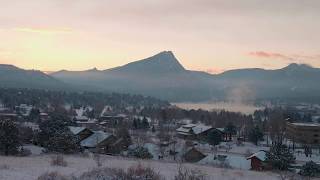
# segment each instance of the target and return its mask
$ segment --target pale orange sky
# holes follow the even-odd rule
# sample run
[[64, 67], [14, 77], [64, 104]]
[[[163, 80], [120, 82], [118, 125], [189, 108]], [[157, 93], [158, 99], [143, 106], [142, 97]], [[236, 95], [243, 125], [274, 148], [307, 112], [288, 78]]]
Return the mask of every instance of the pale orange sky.
[[306, 63], [320, 68], [320, 21], [320, 1], [316, 0], [303, 1], [299, 0], [240, 0], [100, 0], [0, 0], [0, 63], [11, 64], [28, 69], [38, 69], [48, 71], [54, 71], [63, 69], [74, 70], [83, 70], [92, 68], [105, 69], [125, 64], [129, 62], [145, 58], [165, 50], [172, 50], [178, 59], [187, 69], [202, 70], [214, 73], [229, 69], [241, 68], [260, 67], [269, 69], [280, 68], [294, 62]]

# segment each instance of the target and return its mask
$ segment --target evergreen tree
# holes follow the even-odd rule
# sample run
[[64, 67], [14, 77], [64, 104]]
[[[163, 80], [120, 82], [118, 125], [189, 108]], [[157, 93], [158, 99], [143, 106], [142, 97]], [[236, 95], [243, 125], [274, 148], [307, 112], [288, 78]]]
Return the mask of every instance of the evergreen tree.
[[309, 162], [307, 162], [304, 166], [303, 164], [301, 171], [298, 173], [303, 176], [314, 177], [319, 177], [320, 175], [320, 165], [319, 165], [312, 161]]
[[219, 132], [215, 130], [214, 131], [210, 131], [208, 134], [207, 139], [208, 143], [215, 146], [215, 145], [219, 145], [222, 140], [222, 134]]
[[134, 129], [138, 129], [138, 122], [136, 118], [134, 118], [133, 121], [133, 127]]
[[276, 143], [271, 147], [269, 152], [266, 153], [266, 160], [274, 169], [281, 170], [288, 170], [291, 164], [295, 162], [295, 158], [293, 154], [289, 149], [288, 147], [282, 144], [278, 143]]
[[66, 153], [70, 153], [79, 151], [79, 146], [77, 137], [73, 135], [70, 131], [68, 127], [69, 123], [63, 120], [55, 119], [57, 120], [52, 120], [40, 123], [39, 143], [50, 151], [57, 152]]
[[56, 131], [53, 135], [49, 140], [47, 144], [47, 147], [49, 151], [63, 153], [73, 153], [78, 152], [80, 151], [80, 147], [78, 139], [72, 134], [70, 130], [63, 130], [61, 131]]
[[146, 129], [149, 128], [149, 123], [146, 117], [143, 117], [143, 119], [141, 123], [142, 124], [142, 128]]
[[5, 119], [7, 120], [0, 120], [0, 151], [6, 155], [7, 156], [11, 154], [15, 154], [18, 153], [18, 148], [20, 147], [19, 136], [19, 131], [16, 125], [13, 121], [9, 120]]
[[254, 128], [250, 130], [249, 135], [249, 141], [250, 141], [256, 145], [258, 145], [258, 141], [264, 140], [263, 139], [263, 133], [258, 126], [255, 126]]
[[232, 140], [232, 135], [235, 135], [237, 132], [236, 127], [233, 123], [229, 122], [225, 128], [225, 133], [227, 133], [229, 137], [229, 140]]

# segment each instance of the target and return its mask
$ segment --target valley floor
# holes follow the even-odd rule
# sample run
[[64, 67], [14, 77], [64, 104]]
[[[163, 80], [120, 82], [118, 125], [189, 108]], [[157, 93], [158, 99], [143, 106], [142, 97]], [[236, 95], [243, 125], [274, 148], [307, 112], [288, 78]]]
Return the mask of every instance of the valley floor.
[[[85, 172], [92, 170], [96, 167], [96, 163], [92, 157], [72, 156], [64, 156], [65, 161], [67, 161], [67, 167], [50, 166], [51, 156], [49, 155], [37, 155], [39, 156], [21, 157], [10, 157], [0, 156], [0, 180], [35, 180], [43, 173], [56, 171], [64, 175], [71, 175], [78, 176]], [[207, 175], [210, 180], [251, 180], [255, 179], [264, 180], [274, 180], [279, 179], [278, 175], [268, 172], [258, 172], [242, 170], [235, 170], [215, 168], [214, 167], [191, 164], [183, 164], [184, 167], [194, 170], [200, 170], [202, 173]], [[104, 167], [119, 168], [125, 169], [140, 163], [144, 166], [153, 168], [156, 171], [169, 180], [173, 179], [180, 165], [175, 163], [161, 162], [162, 161], [126, 159], [119, 157], [101, 156]]]

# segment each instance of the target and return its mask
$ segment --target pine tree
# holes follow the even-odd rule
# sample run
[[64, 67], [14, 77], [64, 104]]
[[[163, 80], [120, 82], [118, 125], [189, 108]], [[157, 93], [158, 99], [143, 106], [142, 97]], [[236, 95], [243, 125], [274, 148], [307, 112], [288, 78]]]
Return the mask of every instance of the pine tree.
[[254, 127], [254, 128], [250, 130], [249, 135], [249, 141], [250, 141], [256, 145], [258, 145], [258, 141], [264, 140], [263, 139], [263, 134], [259, 127], [257, 126]]
[[275, 144], [271, 147], [269, 152], [267, 152], [266, 156], [266, 160], [274, 169], [281, 170], [288, 170], [291, 164], [295, 162], [295, 158], [293, 154], [289, 149], [288, 147], [282, 144], [278, 143], [276, 144]]
[[142, 128], [146, 129], [149, 128], [149, 123], [146, 117], [143, 117], [142, 124]]
[[53, 152], [66, 153], [66, 154], [78, 152], [80, 151], [80, 147], [78, 139], [69, 131], [71, 130], [61, 130], [63, 131], [58, 131], [53, 134], [53, 135], [49, 140], [47, 146], [48, 150]]
[[219, 145], [222, 140], [222, 134], [220, 132], [216, 131], [211, 131], [208, 133], [207, 140], [209, 143], [209, 144], [214, 145]]
[[15, 154], [18, 153], [18, 148], [20, 147], [19, 136], [19, 131], [17, 127], [13, 121], [9, 120], [0, 120], [0, 151], [4, 153], [7, 156], [11, 154]]

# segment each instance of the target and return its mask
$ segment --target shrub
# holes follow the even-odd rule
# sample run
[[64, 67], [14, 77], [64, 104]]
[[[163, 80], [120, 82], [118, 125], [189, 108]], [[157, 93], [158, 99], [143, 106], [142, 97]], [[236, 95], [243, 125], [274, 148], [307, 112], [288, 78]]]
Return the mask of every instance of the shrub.
[[64, 176], [59, 174], [60, 173], [54, 172], [50, 172], [45, 173], [37, 178], [37, 180], [68, 180], [68, 178]]
[[134, 166], [125, 171], [121, 169], [109, 168], [96, 169], [85, 173], [80, 176], [77, 180], [163, 180], [164, 178], [153, 170], [153, 169], [144, 167], [139, 164], [138, 166]]
[[136, 166], [130, 167], [127, 172], [126, 176], [129, 178], [131, 177], [132, 179], [129, 180], [160, 180], [164, 178], [160, 176], [159, 173], [155, 172], [152, 168], [148, 167], [147, 168], [142, 166], [143, 165], [139, 164]]
[[31, 150], [22, 148], [19, 153], [19, 155], [25, 157], [26, 156], [30, 156], [32, 154]]
[[320, 175], [320, 165], [317, 164], [312, 161], [309, 162], [307, 162], [304, 166], [303, 164], [301, 171], [298, 173], [303, 176], [314, 177], [319, 177]]
[[178, 169], [178, 173], [174, 178], [174, 180], [205, 180], [207, 179], [205, 175], [203, 175], [200, 171], [196, 171], [185, 168], [181, 166], [180, 165]]
[[129, 150], [128, 155], [131, 156], [132, 156], [143, 159], [149, 159], [153, 158], [152, 154], [149, 152], [147, 148], [142, 147], [138, 147], [132, 150]]
[[66, 167], [67, 165], [67, 163], [64, 159], [63, 155], [55, 155], [51, 157], [51, 165], [54, 166], [61, 166]]

